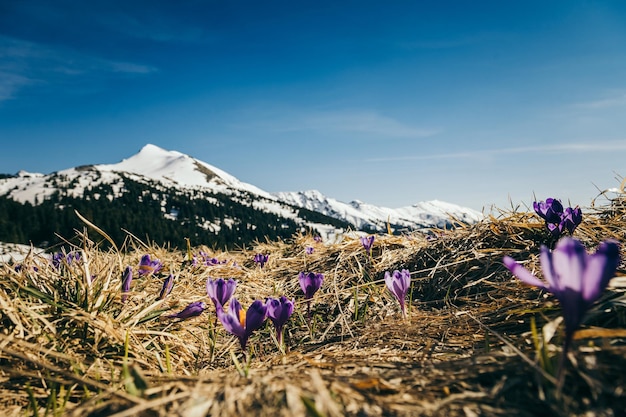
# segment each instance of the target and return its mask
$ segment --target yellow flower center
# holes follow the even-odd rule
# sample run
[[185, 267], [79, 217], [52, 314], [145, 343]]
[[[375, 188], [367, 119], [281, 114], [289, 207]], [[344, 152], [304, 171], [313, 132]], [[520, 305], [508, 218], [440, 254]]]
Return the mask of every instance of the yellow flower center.
[[242, 327], [245, 327], [246, 317], [246, 310], [245, 310], [242, 308], [239, 312], [239, 320]]

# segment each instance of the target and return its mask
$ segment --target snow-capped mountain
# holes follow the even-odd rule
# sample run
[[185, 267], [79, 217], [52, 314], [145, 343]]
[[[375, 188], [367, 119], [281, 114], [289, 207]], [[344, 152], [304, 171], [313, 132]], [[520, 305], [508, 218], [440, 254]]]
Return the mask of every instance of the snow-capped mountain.
[[[271, 200], [276, 200], [270, 194], [254, 186], [240, 181], [231, 175], [211, 165], [176, 151], [168, 151], [148, 143], [136, 154], [115, 164], [88, 165], [64, 170], [48, 175], [20, 171], [16, 178], [0, 179], [0, 195], [5, 195], [17, 201], [35, 204], [49, 197], [60, 189], [64, 189], [74, 196], [81, 196], [85, 188], [97, 186], [102, 183], [122, 185], [119, 174], [124, 173], [126, 177], [139, 181], [151, 180], [159, 182], [166, 186], [188, 189], [201, 189], [224, 193], [247, 192]], [[56, 186], [49, 186], [52, 177]]]
[[[61, 223], [71, 223], [69, 218], [76, 215], [69, 208], [90, 213], [95, 224], [115, 229], [129, 229], [131, 223], [136, 229], [132, 233], [144, 233], [154, 239], [153, 235], [167, 230], [171, 233], [184, 233], [198, 239], [211, 239], [222, 244], [240, 244], [256, 239], [282, 237], [288, 236], [299, 230], [308, 229], [327, 237], [341, 232], [348, 228], [367, 232], [386, 231], [388, 224], [395, 232], [451, 225], [451, 219], [466, 223], [476, 222], [482, 217], [480, 213], [454, 205], [437, 201], [419, 203], [413, 206], [396, 209], [375, 206], [360, 202], [344, 203], [325, 196], [317, 191], [271, 194], [253, 185], [245, 183], [214, 166], [176, 151], [170, 151], [148, 144], [136, 154], [118, 163], [80, 166], [46, 175], [21, 171], [17, 175], [0, 177], [0, 214], [6, 219], [14, 218], [12, 235], [26, 237], [26, 243], [34, 239], [15, 225], [23, 222], [22, 229], [36, 229], [37, 222], [41, 222], [40, 229], [52, 226], [46, 216], [59, 218]], [[10, 204], [24, 205], [22, 212], [32, 211], [33, 220], [26, 221], [23, 216], [14, 216], [21, 208]], [[0, 240], [6, 240], [7, 236], [0, 236]]]
[[482, 220], [482, 214], [471, 209], [436, 200], [418, 203], [411, 206], [394, 209], [372, 205], [357, 200], [349, 203], [345, 203], [326, 196], [316, 190], [299, 192], [285, 192], [273, 193], [277, 198], [292, 205], [321, 213], [327, 216], [339, 219], [354, 225], [358, 229], [375, 230], [379, 231], [386, 230], [388, 224], [394, 229], [412, 229], [442, 227], [450, 225], [455, 221], [470, 224]]

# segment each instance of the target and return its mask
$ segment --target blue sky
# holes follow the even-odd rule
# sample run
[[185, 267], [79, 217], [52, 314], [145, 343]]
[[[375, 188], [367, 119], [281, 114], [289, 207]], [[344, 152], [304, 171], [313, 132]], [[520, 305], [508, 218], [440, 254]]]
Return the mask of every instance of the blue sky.
[[136, 153], [146, 143], [186, 153], [270, 192], [315, 189], [343, 201], [359, 200], [391, 208], [437, 199], [478, 209], [494, 204], [502, 208], [552, 196], [586, 207], [602, 188], [616, 187], [626, 171], [626, 4], [622, 1], [389, 1], [185, 1], [81, 1], [5, 0], [0, 5], [0, 172], [13, 173], [22, 170], [47, 173], [83, 164], [117, 162]]

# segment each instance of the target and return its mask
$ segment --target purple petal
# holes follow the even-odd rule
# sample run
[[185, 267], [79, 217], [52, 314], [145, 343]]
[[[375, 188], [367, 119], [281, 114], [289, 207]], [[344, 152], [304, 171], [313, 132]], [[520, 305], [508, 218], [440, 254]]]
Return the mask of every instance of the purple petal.
[[185, 319], [200, 315], [206, 308], [206, 304], [203, 302], [197, 301], [199, 302], [193, 302], [191, 303], [181, 311], [179, 313], [173, 314], [168, 317], [172, 318], [178, 318], [182, 320]]
[[611, 278], [613, 278], [620, 261], [620, 250], [618, 242], [614, 240], [608, 240], [600, 244], [595, 254], [588, 256], [587, 263], [582, 282], [582, 296], [585, 301], [590, 304], [597, 300], [602, 292], [606, 287]]
[[174, 275], [170, 274], [164, 281], [162, 288], [159, 295], [158, 299], [162, 300], [163, 299], [172, 291], [174, 283]]
[[280, 299], [268, 298], [266, 303], [267, 309], [267, 316], [270, 318], [277, 330], [280, 330], [290, 317], [293, 313], [294, 309], [294, 301], [288, 299], [284, 296], [281, 296]]
[[233, 298], [230, 302], [227, 312], [224, 312], [222, 308], [217, 309], [217, 315], [220, 321], [226, 330], [230, 333], [240, 338], [240, 339], [245, 337], [245, 330], [241, 322], [240, 311], [241, 313], [241, 306], [237, 299]]
[[573, 208], [569, 207], [565, 209], [565, 210], [562, 216], [562, 220], [560, 224], [561, 230], [567, 229], [570, 234], [572, 234], [576, 228], [582, 221], [582, 212], [579, 207]]
[[388, 271], [386, 271], [384, 276], [384, 280], [387, 287], [392, 293], [393, 291], [393, 275]]
[[553, 253], [543, 244], [540, 249], [540, 262], [544, 277], [548, 284], [545, 288], [549, 291], [554, 293], [555, 291], [558, 292], [560, 288], [560, 284], [557, 273], [554, 271], [553, 258], [552, 260]]
[[535, 201], [534, 203], [533, 201], [533, 207], [536, 213], [541, 217], [545, 219], [545, 214], [544, 203], [543, 201], [539, 202]]
[[546, 285], [523, 266], [516, 262], [513, 258], [509, 256], [504, 256], [503, 261], [504, 265], [509, 269], [512, 274], [525, 283], [529, 285], [538, 287], [543, 289], [547, 289]]
[[130, 290], [131, 283], [133, 278], [132, 269], [130, 266], [127, 266], [124, 271], [122, 281], [122, 302], [125, 302], [127, 298], [127, 294]]
[[207, 294], [214, 304], [216, 308], [221, 307], [228, 302], [232, 296], [236, 288], [237, 281], [231, 278], [227, 281], [221, 278], [214, 280], [208, 277], [206, 285]]
[[552, 269], [555, 274], [555, 278], [558, 283], [559, 291], [563, 291], [567, 288], [579, 293], [582, 291], [582, 286], [583, 276], [587, 262], [587, 254], [584, 245], [576, 239], [565, 237], [558, 242], [552, 254]]
[[157, 259], [151, 260], [149, 253], [142, 256], [140, 261], [138, 270], [139, 275], [147, 275], [151, 273], [156, 273], [162, 268], [162, 263]]
[[323, 274], [310, 272], [300, 272], [298, 276], [300, 285], [305, 295], [305, 298], [310, 299], [321, 286], [324, 278]]
[[265, 320], [267, 315], [267, 308], [263, 302], [259, 300], [255, 300], [251, 305], [247, 311], [246, 316], [246, 332], [248, 335], [261, 326]]
[[548, 223], [559, 223], [561, 219], [561, 215], [563, 212], [563, 207], [560, 201], [556, 199], [552, 198], [548, 198], [545, 202], [543, 201], [533, 203], [533, 207], [536, 213], [541, 217]]
[[261, 268], [268, 262], [269, 256], [270, 255], [260, 254], [256, 254], [253, 259], [255, 263], [259, 264]]
[[564, 229], [565, 225], [565, 223], [561, 221], [562, 222], [556, 223], [550, 223], [546, 222], [546, 227], [551, 235], [554, 239], [558, 239]]

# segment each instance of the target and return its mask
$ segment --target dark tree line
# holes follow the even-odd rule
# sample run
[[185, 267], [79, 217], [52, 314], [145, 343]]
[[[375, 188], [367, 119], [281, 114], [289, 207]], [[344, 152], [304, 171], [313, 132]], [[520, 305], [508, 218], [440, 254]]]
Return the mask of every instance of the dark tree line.
[[[29, 244], [46, 247], [62, 242], [57, 235], [70, 240], [76, 236], [76, 231], [81, 231], [87, 226], [75, 215], [75, 210], [103, 230], [119, 245], [125, 240], [129, 232], [143, 240], [149, 240], [158, 244], [181, 248], [185, 247], [185, 238], [189, 238], [194, 245], [203, 244], [217, 248], [243, 247], [256, 240], [288, 238], [298, 231], [299, 227], [293, 220], [253, 209], [250, 205], [253, 196], [244, 194], [238, 197], [244, 202], [235, 201], [227, 195], [202, 191], [186, 192], [156, 184], [150, 186], [125, 178], [122, 195], [115, 195], [115, 189], [109, 184], [88, 187], [80, 199], [62, 190], [35, 205], [13, 201], [5, 196], [0, 196], [0, 241]], [[346, 228], [348, 224], [305, 209], [298, 209], [299, 216], [313, 222], [323, 223]], [[213, 229], [204, 227], [209, 224], [214, 225]]]

